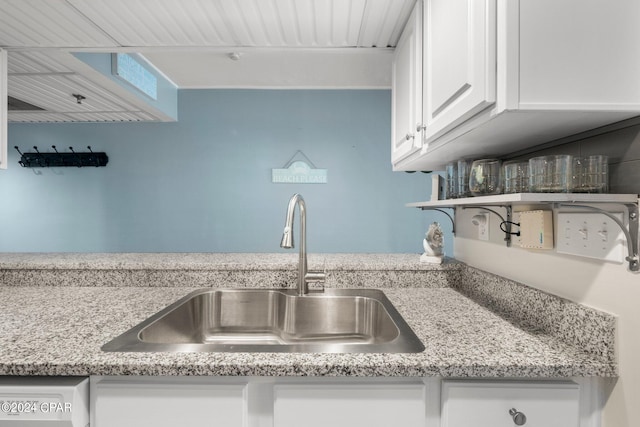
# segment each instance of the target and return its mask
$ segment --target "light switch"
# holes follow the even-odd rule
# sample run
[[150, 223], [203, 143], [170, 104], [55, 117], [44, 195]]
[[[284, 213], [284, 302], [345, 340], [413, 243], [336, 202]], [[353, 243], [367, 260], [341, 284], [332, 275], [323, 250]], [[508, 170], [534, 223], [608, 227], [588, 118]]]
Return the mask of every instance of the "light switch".
[[581, 227], [578, 231], [583, 241], [587, 241], [588, 239], [588, 225], [586, 222], [582, 224], [582, 229]]
[[[605, 215], [597, 213], [561, 213], [557, 217], [560, 230], [563, 230], [562, 236], [558, 236], [556, 252], [560, 253], [593, 258], [614, 262], [623, 263], [625, 258], [626, 248], [626, 243], [623, 232], [613, 220]], [[623, 221], [623, 213], [613, 213], [617, 218]]]

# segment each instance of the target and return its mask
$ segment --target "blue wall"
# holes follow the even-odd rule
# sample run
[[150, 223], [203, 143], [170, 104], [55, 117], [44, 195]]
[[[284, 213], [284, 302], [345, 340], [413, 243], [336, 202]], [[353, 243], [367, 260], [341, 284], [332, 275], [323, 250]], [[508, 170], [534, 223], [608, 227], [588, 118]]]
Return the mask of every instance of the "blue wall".
[[[407, 202], [428, 199], [430, 190], [429, 174], [392, 173], [390, 163], [390, 91], [381, 90], [336, 91], [276, 90], [180, 90], [178, 100], [179, 123], [71, 124], [9, 124], [9, 144], [27, 152], [36, 144], [41, 151], [52, 151], [49, 146], [72, 147], [81, 152], [88, 144], [96, 151], [106, 151], [110, 160], [105, 168], [19, 168], [17, 152], [11, 149], [9, 169], [0, 173], [0, 193], [3, 199], [0, 211], [0, 251], [21, 252], [45, 251], [66, 252], [278, 252], [288, 199], [299, 191], [307, 202], [308, 248], [309, 252], [422, 252], [421, 242], [428, 224], [434, 219], [442, 221], [446, 231], [451, 227], [439, 216], [404, 207]], [[317, 167], [328, 169], [328, 184], [271, 184], [271, 168], [281, 168], [297, 150], [302, 150]]]

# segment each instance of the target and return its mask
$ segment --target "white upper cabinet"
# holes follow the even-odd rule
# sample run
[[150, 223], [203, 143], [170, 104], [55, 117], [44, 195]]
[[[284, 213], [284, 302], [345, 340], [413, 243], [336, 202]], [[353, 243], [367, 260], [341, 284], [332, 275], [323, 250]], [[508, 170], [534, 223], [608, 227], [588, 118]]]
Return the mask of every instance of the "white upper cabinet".
[[6, 169], [7, 167], [8, 156], [7, 149], [8, 137], [7, 133], [8, 111], [8, 97], [7, 86], [8, 82], [7, 78], [8, 72], [8, 58], [6, 50], [0, 49], [0, 169]]
[[426, 120], [426, 138], [431, 139], [441, 135], [455, 126], [496, 102], [496, 42], [495, 38], [496, 20], [495, 0], [426, 0], [424, 8], [424, 88], [423, 103]]
[[392, 131], [392, 162], [397, 162], [421, 149], [423, 136], [422, 105], [422, 2], [418, 1], [415, 6], [396, 48], [393, 64], [392, 89], [393, 110]]
[[394, 170], [441, 170], [447, 162], [461, 158], [501, 157], [612, 123], [640, 115], [640, 39], [637, 35], [637, 18], [640, 14], [640, 3], [636, 0], [617, 0], [614, 5], [605, 4], [599, 0], [424, 0], [424, 82], [423, 107], [426, 126], [422, 148], [393, 161]]

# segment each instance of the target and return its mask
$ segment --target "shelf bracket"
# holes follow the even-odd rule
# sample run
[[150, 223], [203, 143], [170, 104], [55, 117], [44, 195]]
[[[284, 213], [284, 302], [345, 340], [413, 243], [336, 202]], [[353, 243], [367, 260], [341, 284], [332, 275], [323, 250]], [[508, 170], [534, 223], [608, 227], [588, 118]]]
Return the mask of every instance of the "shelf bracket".
[[[455, 222], [454, 217], [447, 212], [444, 210], [439, 208], [431, 207], [421, 207], [420, 209], [424, 211], [425, 210], [433, 210], [438, 211], [445, 214], [450, 220], [452, 224], [452, 234], [455, 235]], [[454, 210], [454, 215], [455, 217], [455, 208]]]
[[507, 247], [511, 247], [512, 241], [511, 235], [512, 217], [512, 205], [496, 205], [499, 207], [506, 209], [506, 219], [496, 211], [492, 209], [487, 208], [483, 206], [462, 206], [462, 209], [480, 209], [488, 211], [494, 214], [500, 218], [503, 224], [505, 224], [505, 236], [504, 240]]
[[627, 209], [628, 213], [628, 229], [619, 219], [609, 212], [603, 209], [587, 205], [559, 203], [556, 207], [569, 208], [578, 208], [590, 210], [603, 214], [614, 221], [620, 228], [623, 232], [627, 241], [628, 255], [626, 258], [629, 264], [629, 271], [636, 272], [640, 271], [640, 261], [638, 252], [639, 220], [638, 216], [639, 214], [638, 203], [624, 203], [624, 205]]

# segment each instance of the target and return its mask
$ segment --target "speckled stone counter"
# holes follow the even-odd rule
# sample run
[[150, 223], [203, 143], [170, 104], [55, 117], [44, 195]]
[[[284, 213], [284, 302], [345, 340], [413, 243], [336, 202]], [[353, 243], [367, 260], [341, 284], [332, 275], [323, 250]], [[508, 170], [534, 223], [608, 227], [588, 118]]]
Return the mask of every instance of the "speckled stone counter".
[[[616, 323], [614, 317], [559, 299], [562, 305], [552, 304], [550, 310], [562, 306], [563, 313], [555, 317], [565, 328], [543, 328], [513, 320], [520, 316], [528, 319], [529, 313], [505, 315], [495, 308], [479, 304], [480, 298], [464, 287], [469, 279], [483, 284], [486, 279], [462, 264], [451, 261], [441, 266], [419, 264], [416, 255], [319, 255], [310, 257], [312, 268], [320, 264], [329, 272], [345, 272], [353, 282], [337, 284], [346, 287], [368, 285], [382, 289], [425, 345], [425, 352], [409, 354], [206, 353], [107, 353], [100, 350], [102, 345], [174, 301], [202, 285], [186, 286], [186, 280], [172, 286], [126, 285], [103, 278], [97, 281], [67, 283], [67, 278], [50, 287], [37, 282], [40, 272], [53, 280], [69, 272], [155, 271], [159, 274], [174, 271], [188, 278], [188, 272], [274, 271], [278, 274], [294, 272], [297, 258], [275, 254], [243, 255], [144, 254], [78, 255], [24, 255], [0, 255], [2, 282], [0, 289], [0, 375], [205, 375], [278, 376], [432, 376], [455, 377], [527, 377], [616, 376], [617, 370], [612, 350]], [[579, 345], [584, 336], [570, 329], [573, 314], [580, 318], [574, 328], [587, 328], [589, 336], [587, 349]], [[233, 287], [238, 284], [220, 277], [206, 285]], [[540, 299], [539, 292], [526, 288], [518, 294], [527, 298]], [[412, 275], [412, 287], [400, 282], [403, 277], [383, 272]], [[257, 285], [246, 280], [245, 286]]]
[[[83, 254], [65, 253], [43, 254], [0, 254], [0, 282], [6, 286], [122, 286], [165, 287], [256, 287], [279, 288], [292, 286], [296, 282], [298, 254], [288, 252], [273, 254], [251, 253], [179, 253]], [[310, 254], [308, 260], [309, 268], [313, 270], [323, 270], [327, 272], [325, 286], [330, 287], [410, 287], [447, 286], [460, 280], [460, 275], [464, 265], [453, 260], [441, 265], [428, 264], [419, 262], [419, 255], [407, 254]]]

